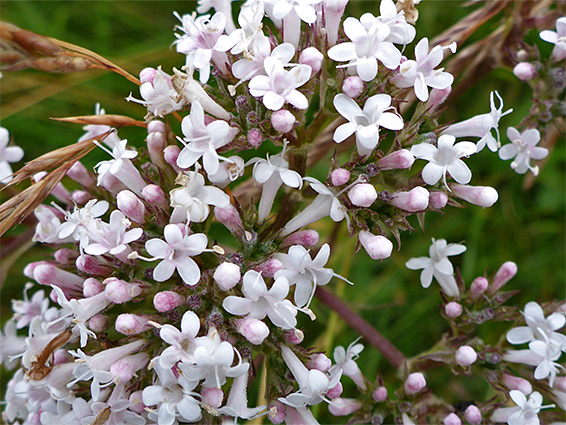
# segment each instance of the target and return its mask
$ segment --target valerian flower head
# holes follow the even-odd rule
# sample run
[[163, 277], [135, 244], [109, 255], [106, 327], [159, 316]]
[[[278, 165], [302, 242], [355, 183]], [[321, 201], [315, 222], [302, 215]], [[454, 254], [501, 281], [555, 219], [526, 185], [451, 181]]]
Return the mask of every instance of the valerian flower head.
[[442, 135], [437, 142], [437, 147], [429, 143], [423, 143], [412, 146], [411, 153], [417, 158], [429, 161], [429, 163], [423, 168], [422, 177], [425, 182], [430, 185], [435, 185], [442, 177], [445, 187], [448, 187], [446, 181], [446, 173], [450, 174], [456, 182], [463, 184], [469, 183], [472, 177], [470, 169], [460, 158], [468, 156], [476, 152], [476, 146], [470, 142], [462, 142], [455, 144], [456, 137], [449, 135]]
[[559, 17], [556, 22], [556, 31], [545, 30], [540, 33], [540, 38], [546, 42], [554, 44], [554, 47], [551, 54], [551, 60], [555, 62], [561, 61], [566, 58], [566, 17]]
[[24, 152], [22, 148], [18, 146], [8, 146], [10, 139], [8, 130], [0, 126], [0, 183], [8, 183], [12, 178], [12, 170], [9, 163], [18, 162], [23, 158]]
[[391, 97], [386, 94], [378, 94], [371, 97], [367, 100], [362, 110], [355, 101], [348, 96], [343, 94], [338, 94], [334, 99], [334, 105], [337, 111], [350, 122], [343, 124], [337, 128], [334, 134], [334, 141], [338, 143], [342, 142], [355, 133], [356, 137], [356, 144], [359, 155], [367, 157], [377, 146], [379, 142], [379, 128], [382, 127], [392, 130], [401, 130], [403, 127], [403, 120], [391, 105]]
[[540, 132], [536, 129], [527, 129], [521, 133], [513, 127], [507, 128], [507, 136], [512, 143], [502, 146], [498, 153], [500, 158], [504, 160], [514, 159], [511, 164], [512, 169], [519, 174], [523, 174], [530, 170], [535, 176], [538, 175], [539, 167], [531, 165], [531, 159], [538, 160], [545, 158], [548, 154], [548, 149], [536, 146], [540, 140]]
[[[490, 104], [491, 112], [478, 115], [458, 123], [453, 124], [446, 128], [443, 133], [445, 135], [451, 135], [457, 137], [479, 137], [480, 139], [477, 143], [477, 152], [479, 152], [487, 145], [490, 150], [494, 152], [497, 151], [500, 145], [500, 140], [498, 127], [500, 119], [514, 110], [512, 109], [503, 112], [503, 100], [497, 91], [490, 92]], [[495, 107], [494, 94], [498, 99], [500, 104], [499, 108]], [[497, 137], [493, 136], [491, 132], [492, 128], [495, 132]]]
[[414, 87], [415, 94], [420, 101], [425, 102], [429, 99], [428, 87], [441, 90], [450, 87], [454, 81], [454, 77], [449, 73], [443, 71], [443, 68], [436, 70], [435, 68], [439, 65], [443, 58], [443, 50], [449, 49], [454, 53], [456, 50], [456, 42], [446, 47], [436, 46], [429, 52], [429, 44], [427, 38], [423, 38], [417, 44], [415, 48], [415, 60], [408, 60], [402, 63], [400, 69], [400, 73], [392, 79], [393, 83], [401, 88]]
[[501, 408], [496, 409], [491, 417], [492, 422], [500, 423], [505, 422], [509, 425], [539, 425], [540, 421], [538, 415], [541, 409], [554, 407], [554, 405], [542, 406], [543, 398], [539, 392], [534, 392], [530, 394], [528, 400], [524, 393], [517, 390], [513, 390], [508, 394], [516, 405], [515, 407]]
[[460, 294], [457, 285], [453, 276], [454, 270], [453, 266], [449, 260], [448, 256], [458, 255], [466, 251], [466, 246], [459, 244], [447, 244], [446, 240], [442, 239], [436, 240], [433, 237], [429, 252], [430, 257], [425, 257], [413, 258], [406, 262], [406, 267], [412, 270], [416, 270], [423, 269], [420, 278], [421, 283], [424, 288], [428, 288], [432, 281], [433, 276], [441, 286], [442, 290], [449, 296], [456, 297]]

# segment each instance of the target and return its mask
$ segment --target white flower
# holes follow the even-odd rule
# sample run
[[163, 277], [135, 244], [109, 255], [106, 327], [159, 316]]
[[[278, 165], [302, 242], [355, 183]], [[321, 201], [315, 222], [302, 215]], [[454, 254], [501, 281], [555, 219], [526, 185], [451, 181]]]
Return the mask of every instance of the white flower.
[[422, 177], [425, 182], [430, 185], [435, 185], [442, 177], [445, 187], [448, 187], [446, 181], [446, 174], [448, 173], [453, 177], [455, 181], [461, 184], [466, 184], [470, 182], [472, 176], [469, 168], [460, 158], [468, 156], [476, 152], [476, 146], [470, 142], [462, 142], [455, 144], [456, 137], [446, 134], [439, 137], [437, 142], [438, 148], [429, 143], [423, 143], [412, 146], [411, 153], [417, 158], [429, 161], [422, 171]]
[[[83, 129], [86, 133], [77, 140], [80, 142], [109, 133], [101, 141], [105, 144], [111, 148], [113, 148], [120, 140], [119, 136], [117, 135], [117, 131], [111, 131], [114, 129], [112, 127], [105, 125], [95, 124], [91, 124], [83, 127]], [[105, 111], [98, 102], [95, 106], [95, 115], [105, 115]]]
[[59, 227], [58, 236], [59, 239], [66, 239], [70, 237], [77, 241], [81, 241], [81, 247], [88, 245], [88, 228], [92, 226], [95, 219], [105, 214], [109, 207], [108, 201], [89, 200], [83, 208], [74, 207], [74, 211], [71, 213], [66, 213], [66, 222]]
[[245, 297], [227, 296], [223, 302], [223, 308], [231, 314], [248, 317], [261, 320], [268, 316], [273, 324], [283, 329], [294, 329], [297, 323], [296, 319], [297, 309], [286, 297], [289, 291], [289, 283], [285, 277], [276, 278], [269, 291], [261, 274], [253, 270], [249, 270], [244, 275], [243, 279], [242, 292]]
[[235, 30], [235, 26], [232, 17], [232, 10], [231, 3], [235, 0], [198, 0], [198, 6], [196, 9], [197, 13], [202, 14], [207, 12], [213, 7], [215, 11], [223, 13], [226, 18], [226, 32], [231, 33]]
[[405, 18], [404, 11], [398, 11], [393, 0], [382, 0], [380, 4], [380, 16], [375, 19], [377, 19], [390, 27], [390, 35], [384, 40], [397, 44], [405, 45], [410, 43], [415, 39], [416, 31], [414, 27], [406, 22]]
[[[226, 381], [226, 377], [237, 377], [247, 373], [249, 368], [249, 363], [243, 362], [239, 353], [228, 341], [222, 341], [215, 328], [211, 328], [208, 336], [196, 338], [194, 342], [195, 346], [191, 362], [181, 362], [178, 367], [183, 376], [192, 381], [199, 381], [204, 379], [203, 386], [220, 388]], [[234, 352], [236, 352], [239, 362], [233, 367]]]
[[0, 127], [0, 183], [8, 183], [12, 178], [12, 170], [9, 163], [20, 161], [24, 156], [24, 152], [22, 148], [18, 146], [8, 146], [10, 139], [8, 130], [3, 127]]
[[170, 221], [173, 223], [179, 223], [185, 221], [188, 223], [193, 222], [202, 222], [209, 216], [209, 205], [214, 205], [218, 207], [225, 207], [229, 205], [230, 199], [228, 195], [220, 189], [212, 186], [205, 186], [205, 181], [203, 176], [197, 171], [180, 173], [175, 182], [182, 185], [182, 187], [173, 189], [170, 193], [170, 199], [171, 205], [174, 209]]
[[265, 107], [271, 110], [276, 111], [282, 108], [285, 103], [289, 103], [299, 109], [308, 109], [308, 102], [307, 97], [296, 89], [302, 86], [309, 80], [312, 70], [310, 66], [306, 65], [297, 65], [289, 71], [284, 70], [283, 63], [277, 59], [272, 57], [267, 57], [264, 62], [265, 71], [267, 75], [258, 75], [252, 78], [249, 84], [250, 93], [255, 97], [261, 97]]
[[[494, 152], [500, 147], [498, 124], [501, 117], [513, 112], [513, 108], [503, 112], [503, 100], [497, 91], [490, 92], [490, 113], [482, 114], [473, 117], [458, 123], [453, 124], [446, 128], [443, 133], [457, 137], [481, 137], [477, 144], [477, 152], [479, 152], [487, 145], [490, 150]], [[498, 98], [500, 104], [499, 108], [495, 108], [494, 95]], [[491, 129], [495, 130], [496, 138], [491, 133]]]
[[289, 248], [288, 254], [277, 254], [276, 258], [283, 264], [284, 268], [275, 273], [275, 278], [284, 277], [287, 279], [290, 285], [296, 285], [294, 297], [297, 306], [302, 307], [309, 304], [313, 296], [317, 286], [324, 286], [334, 277], [340, 278], [351, 284], [348, 280], [337, 274], [330, 268], [324, 268], [330, 256], [330, 245], [324, 244], [319, 251], [314, 259], [310, 257], [310, 252], [300, 245], [295, 245]]
[[0, 331], [0, 364], [4, 365], [8, 370], [12, 369], [18, 365], [19, 361], [11, 356], [19, 355], [25, 351], [27, 347], [26, 338], [17, 335], [17, 330], [15, 320], [10, 320], [6, 322], [3, 331]]
[[265, 61], [268, 57], [279, 61], [286, 67], [295, 54], [295, 47], [289, 43], [284, 43], [277, 45], [271, 52], [271, 41], [261, 33], [261, 36], [256, 37], [251, 44], [250, 52], [241, 59], [232, 65], [232, 72], [234, 76], [240, 80], [240, 83], [251, 79], [257, 75], [267, 76], [265, 65]]
[[153, 257], [152, 261], [158, 259], [163, 259], [155, 268], [153, 272], [153, 278], [160, 283], [170, 279], [176, 269], [184, 283], [190, 286], [196, 285], [200, 279], [200, 269], [194, 260], [190, 257], [198, 255], [205, 251], [208, 241], [207, 237], [203, 233], [186, 235], [176, 224], [170, 224], [164, 227], [164, 233], [165, 241], [155, 238], [146, 242], [145, 247], [148, 253]]
[[120, 210], [116, 210], [111, 213], [109, 223], [100, 222], [96, 229], [89, 232], [90, 239], [89, 244], [84, 247], [84, 251], [88, 254], [93, 255], [102, 255], [108, 253], [115, 256], [130, 250], [128, 244], [139, 239], [143, 233], [142, 228], [136, 228], [127, 230], [131, 225], [131, 223]]
[[49, 309], [49, 299], [45, 297], [45, 292], [41, 290], [34, 293], [31, 299], [28, 298], [27, 292], [34, 284], [28, 283], [24, 288], [24, 300], [12, 300], [12, 309], [15, 313], [13, 319], [16, 319], [16, 328], [21, 329], [29, 325], [32, 319], [37, 316], [41, 317], [44, 321], [48, 321], [52, 320], [54, 315], [58, 315], [57, 308], [53, 307]]
[[336, 364], [331, 367], [329, 371], [331, 375], [335, 373], [341, 369], [343, 374], [351, 378], [361, 390], [365, 390], [366, 388], [363, 375], [356, 362], [355, 361], [359, 356], [364, 347], [362, 344], [357, 343], [358, 338], [345, 349], [341, 346], [337, 346], [334, 351], [334, 359]]
[[275, 19], [280, 20], [287, 18], [288, 15], [294, 11], [302, 21], [308, 24], [312, 24], [316, 22], [317, 18], [317, 14], [315, 9], [313, 6], [321, 2], [323, 0], [266, 0], [266, 3], [270, 4], [272, 8], [271, 10], [271, 14]]
[[345, 20], [343, 24], [345, 33], [351, 41], [334, 46], [328, 50], [328, 56], [335, 61], [350, 63], [338, 66], [339, 68], [346, 67], [350, 68], [355, 66], [356, 71], [360, 78], [365, 81], [371, 81], [377, 76], [378, 66], [377, 59], [388, 69], [395, 69], [399, 66], [401, 59], [401, 54], [390, 41], [386, 41], [392, 31], [389, 25], [377, 20], [372, 14], [368, 13], [361, 16], [360, 20], [350, 17]]
[[504, 160], [515, 158], [511, 164], [512, 169], [519, 174], [524, 174], [530, 169], [534, 175], [538, 175], [539, 170], [538, 166], [531, 166], [530, 159], [539, 160], [545, 158], [548, 154], [548, 149], [536, 146], [540, 140], [540, 132], [536, 129], [527, 129], [521, 133], [513, 127], [507, 128], [507, 137], [513, 142], [502, 147], [498, 153], [500, 158]]
[[214, 174], [209, 174], [208, 178], [210, 182], [222, 188], [233, 182], [243, 175], [245, 170], [245, 162], [241, 157], [237, 156], [232, 156], [225, 159], [220, 165], [218, 171]]
[[210, 174], [214, 174], [218, 171], [219, 165], [219, 156], [216, 150], [232, 141], [238, 129], [231, 128], [227, 122], [222, 120], [216, 120], [207, 125], [205, 125], [203, 108], [199, 101], [194, 101], [191, 106], [191, 111], [189, 115], [182, 119], [181, 128], [185, 139], [179, 139], [185, 146], [181, 151], [177, 160], [177, 165], [181, 168], [188, 168], [192, 166], [202, 157], [205, 171]]
[[436, 46], [429, 52], [429, 46], [428, 39], [425, 37], [419, 41], [415, 47], [415, 60], [408, 60], [402, 63], [400, 69], [400, 73], [392, 79], [394, 84], [401, 88], [414, 87], [415, 94], [420, 101], [425, 102], [429, 99], [428, 87], [441, 90], [450, 87], [455, 78], [449, 73], [443, 71], [443, 68], [436, 70], [435, 69], [443, 59], [443, 50], [449, 49], [454, 53], [456, 50], [456, 42], [446, 47]]
[[543, 398], [539, 392], [534, 392], [529, 396], [528, 401], [524, 394], [517, 390], [513, 390], [508, 393], [517, 406], [508, 408], [499, 408], [495, 410], [490, 420], [497, 423], [506, 422], [510, 425], [539, 425], [540, 421], [538, 415], [541, 409], [554, 407], [554, 405], [542, 406]]
[[266, 38], [262, 31], [262, 22], [264, 15], [263, 3], [258, 3], [252, 6], [242, 5], [238, 18], [238, 22], [241, 28], [230, 32], [229, 35], [221, 35], [218, 40], [215, 46], [215, 50], [226, 51], [230, 50], [230, 54], [237, 55], [243, 53], [250, 54], [254, 44], [259, 38]]
[[34, 214], [38, 221], [33, 239], [34, 242], [38, 241], [42, 243], [57, 243], [70, 242], [74, 239], [70, 236], [61, 240], [58, 235], [62, 224], [59, 216], [55, 213], [53, 208], [45, 205], [40, 205], [34, 210]]
[[253, 408], [248, 407], [247, 387], [248, 381], [248, 373], [244, 373], [244, 374], [234, 379], [231, 385], [230, 392], [225, 406], [217, 410], [218, 413], [230, 416], [234, 418], [240, 418], [249, 420], [262, 415], [259, 413], [266, 410], [266, 406], [264, 405]]
[[424, 269], [420, 277], [421, 285], [427, 289], [430, 285], [434, 276], [447, 296], [456, 297], [460, 294], [453, 275], [454, 271], [453, 266], [447, 257], [461, 254], [466, 251], [466, 247], [460, 244], [447, 244], [447, 240], [441, 239], [436, 241], [433, 237], [429, 252], [430, 257], [423, 257], [413, 258], [406, 262], [406, 267], [412, 270]]
[[362, 110], [355, 101], [345, 94], [338, 94], [334, 99], [334, 105], [337, 111], [350, 122], [341, 125], [337, 128], [334, 134], [334, 141], [338, 143], [342, 142], [355, 133], [356, 135], [356, 144], [359, 155], [364, 156], [369, 156], [379, 143], [379, 126], [392, 130], [401, 130], [403, 126], [402, 118], [396, 113], [395, 108], [391, 106], [391, 97], [386, 94], [380, 94], [370, 97], [366, 102]]
[[535, 302], [530, 302], [525, 305], [523, 313], [527, 326], [522, 326], [511, 329], [507, 334], [507, 340], [512, 344], [521, 344], [528, 343], [535, 340], [549, 341], [556, 345], [566, 352], [566, 336], [556, 331], [562, 328], [566, 322], [566, 318], [563, 313], [554, 313], [545, 318], [544, 313], [540, 305]]
[[562, 17], [557, 19], [556, 24], [556, 32], [548, 30], [545, 30], [540, 33], [540, 38], [545, 41], [551, 43], [555, 45], [552, 51], [551, 56], [552, 61], [557, 62], [563, 60], [566, 56], [566, 17]]
[[160, 366], [164, 368], [170, 368], [180, 361], [189, 361], [192, 359], [193, 343], [194, 339], [196, 338], [200, 328], [200, 319], [193, 311], [186, 311], [181, 320], [181, 329], [180, 331], [172, 325], [166, 324], [160, 328], [160, 336], [163, 341], [171, 346], [167, 347], [158, 358]]

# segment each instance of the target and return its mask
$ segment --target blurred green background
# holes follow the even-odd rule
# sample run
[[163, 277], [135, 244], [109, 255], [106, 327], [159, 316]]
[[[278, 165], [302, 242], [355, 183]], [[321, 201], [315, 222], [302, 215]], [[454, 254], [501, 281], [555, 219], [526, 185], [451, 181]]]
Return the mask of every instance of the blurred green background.
[[[519, 265], [519, 274], [508, 284], [509, 288], [523, 291], [512, 299], [513, 304], [522, 307], [527, 301], [565, 298], [564, 218], [565, 214], [565, 145], [562, 137], [533, 187], [526, 191], [522, 189], [524, 177], [512, 172], [511, 167], [486, 149], [466, 161], [473, 172], [472, 184], [494, 186], [499, 192], [499, 201], [489, 210], [469, 205], [466, 209], [447, 208], [445, 214], [427, 213], [425, 230], [402, 234], [402, 249], [384, 262], [371, 261], [363, 251], [351, 257], [355, 240], [345, 240], [337, 244], [331, 260], [336, 271], [356, 283], [352, 288], [335, 280], [327, 287], [339, 293], [360, 314], [388, 338], [409, 358], [427, 349], [448, 326], [439, 315], [440, 300], [436, 282], [427, 291], [420, 286], [419, 273], [405, 269], [404, 264], [411, 257], [427, 255], [431, 237], [466, 244], [466, 253], [454, 259], [467, 283], [486, 272], [493, 273], [504, 261], [513, 260]], [[64, 40], [95, 51], [136, 75], [145, 67], [161, 65], [166, 72], [183, 65], [185, 59], [169, 48], [174, 39], [173, 28], [178, 22], [171, 12], [191, 13], [197, 2], [179, 1], [4, 1], [0, 3], [1, 19], [35, 32]], [[118, 75], [97, 71], [63, 75], [46, 74], [27, 69], [17, 73], [5, 72], [0, 82], [0, 108], [1, 125], [9, 130], [14, 141], [26, 150], [25, 160], [29, 160], [55, 148], [74, 143], [83, 132], [79, 126], [49, 121], [50, 117], [94, 114], [94, 105], [99, 101], [107, 112], [143, 119], [144, 107], [123, 100], [131, 92], [138, 98], [137, 88]], [[509, 70], [496, 70], [453, 104], [445, 114], [446, 120], [461, 120], [489, 110], [489, 91], [497, 89], [505, 101], [505, 109], [513, 108], [515, 112], [501, 121], [502, 143], [508, 143], [504, 129], [518, 124], [530, 108], [531, 91], [528, 85], [519, 82]], [[358, 336], [316, 302], [313, 307], [319, 319], [312, 325], [303, 316], [301, 325], [306, 329], [306, 343], [322, 343], [321, 348], [332, 349], [335, 344], [346, 346]], [[438, 1], [426, 0], [419, 5], [420, 17], [417, 27], [417, 39], [424, 36], [432, 38], [468, 12], [459, 1]], [[41, 259], [45, 254], [35, 246], [12, 267], [2, 290], [0, 318], [2, 323], [11, 315], [10, 299], [21, 298], [21, 288], [26, 281], [21, 272], [27, 261]], [[376, 350], [367, 346], [358, 363], [370, 380], [380, 372], [388, 379], [395, 373]], [[460, 399], [485, 398], [486, 387], [476, 385], [456, 390]], [[378, 14], [377, 2], [352, 2], [350, 13], [355, 17], [368, 10]], [[140, 129], [124, 129], [119, 134], [137, 146], [142, 146], [145, 134]], [[505, 327], [487, 325], [484, 337], [490, 342], [496, 341]], [[104, 157], [103, 152], [93, 152], [85, 162], [92, 165]], [[345, 379], [345, 397], [354, 390], [350, 380]], [[548, 57], [551, 48], [539, 42], [542, 54]], [[319, 226], [322, 232], [331, 231], [330, 222]], [[436, 373], [437, 384], [442, 388], [442, 374]], [[324, 333], [328, 322], [332, 322], [331, 331]], [[410, 223], [418, 229], [415, 216]]]

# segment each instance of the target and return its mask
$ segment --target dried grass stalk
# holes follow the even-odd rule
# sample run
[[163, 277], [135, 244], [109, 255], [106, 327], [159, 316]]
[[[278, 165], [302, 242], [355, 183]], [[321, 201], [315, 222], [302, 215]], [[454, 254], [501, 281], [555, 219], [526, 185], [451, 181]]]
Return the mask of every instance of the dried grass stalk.
[[77, 116], [74, 117], [50, 118], [51, 120], [71, 123], [85, 125], [105, 125], [117, 128], [129, 126], [134, 126], [146, 128], [147, 127], [147, 123], [125, 116], [119, 115], [106, 114], [104, 115], [99, 115]]

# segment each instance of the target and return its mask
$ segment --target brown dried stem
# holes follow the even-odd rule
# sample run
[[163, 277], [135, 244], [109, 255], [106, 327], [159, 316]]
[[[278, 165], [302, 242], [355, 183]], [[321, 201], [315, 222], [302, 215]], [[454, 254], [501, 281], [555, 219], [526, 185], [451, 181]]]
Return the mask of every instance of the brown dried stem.
[[98, 115], [78, 116], [72, 117], [50, 118], [51, 120], [84, 125], [105, 125], [118, 128], [130, 126], [134, 126], [146, 128], [147, 126], [146, 122], [139, 121], [129, 117], [120, 115], [105, 114], [103, 115]]

